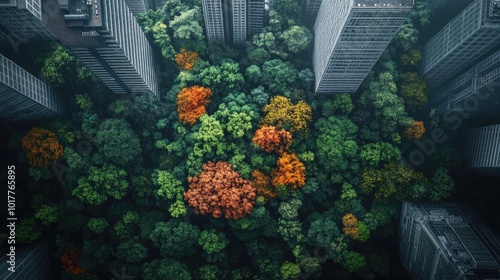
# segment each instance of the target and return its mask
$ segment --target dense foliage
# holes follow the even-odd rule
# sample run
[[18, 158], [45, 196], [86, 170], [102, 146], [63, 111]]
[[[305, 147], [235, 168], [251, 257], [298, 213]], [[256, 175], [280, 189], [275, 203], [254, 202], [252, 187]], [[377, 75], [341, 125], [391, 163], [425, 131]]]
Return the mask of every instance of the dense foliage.
[[454, 188], [451, 170], [459, 165], [455, 150], [443, 145], [423, 165], [412, 168], [405, 162], [418, 140], [426, 139], [438, 122], [429, 112], [427, 104], [428, 85], [416, 73], [420, 58], [418, 31], [429, 24], [429, 12], [421, 1], [356, 93], [343, 93], [332, 96], [315, 96], [313, 92], [314, 75], [310, 60], [314, 39], [310, 26], [304, 23], [300, 0], [274, 0], [267, 26], [244, 45], [237, 47], [205, 41], [201, 1], [166, 0], [163, 9], [151, 10], [137, 17], [141, 27], [161, 56], [161, 96], [159, 100], [151, 95], [116, 96], [109, 93], [98, 79], [62, 46], [54, 45], [40, 49], [39, 67], [48, 82], [75, 95], [68, 96], [71, 118], [46, 121], [10, 137], [24, 151], [19, 158], [22, 164], [29, 165], [30, 200], [16, 230], [18, 243], [31, 243], [46, 234], [54, 241], [63, 274], [68, 279], [215, 279], [351, 279], [346, 275], [353, 273], [364, 279], [402, 279], [396, 266], [397, 254], [379, 245], [396, 240], [396, 226], [402, 200], [441, 200], [450, 197]]

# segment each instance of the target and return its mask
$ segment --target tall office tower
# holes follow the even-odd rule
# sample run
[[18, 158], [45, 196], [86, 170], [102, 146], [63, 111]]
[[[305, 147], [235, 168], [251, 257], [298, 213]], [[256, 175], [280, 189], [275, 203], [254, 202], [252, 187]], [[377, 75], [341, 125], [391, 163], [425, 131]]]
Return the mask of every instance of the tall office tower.
[[4, 26], [8, 31], [13, 33], [20, 38], [26, 39], [30, 39], [38, 35], [45, 39], [54, 40], [55, 38], [51, 31], [47, 27], [44, 22], [44, 18], [50, 17], [51, 13], [43, 13], [42, 0], [0, 0], [0, 24]]
[[136, 16], [141, 13], [142, 13], [146, 12], [149, 8], [149, 1], [147, 0], [125, 0], [126, 3], [133, 15]]
[[463, 140], [463, 146], [462, 150], [465, 163], [468, 167], [475, 169], [478, 171], [494, 174], [500, 174], [500, 124], [494, 125], [470, 129], [465, 134]]
[[401, 216], [399, 232], [400, 258], [403, 265], [408, 271], [414, 280], [434, 280], [453, 279], [457, 280], [472, 279], [500, 279], [500, 239], [496, 233], [492, 231], [479, 214], [467, 205], [452, 203], [424, 203], [404, 202]]
[[462, 114], [464, 112], [470, 115], [470, 119], [481, 119], [496, 118], [500, 117], [500, 95], [495, 93], [500, 91], [500, 51], [497, 51], [459, 76], [449, 82], [440, 88], [432, 92], [429, 103], [437, 108], [437, 114], [450, 115], [454, 113]]
[[262, 31], [265, 8], [265, 4], [264, 0], [202, 0], [203, 14], [205, 22], [206, 32], [208, 40], [211, 41], [241, 45], [245, 43], [248, 35], [252, 36], [258, 34]]
[[323, 0], [305, 0], [305, 4], [304, 9], [305, 9], [304, 13], [307, 19], [313, 22], [314, 22], [315, 19], [318, 13]]
[[424, 53], [422, 70], [423, 76], [429, 83], [432, 88], [437, 88], [443, 84], [479, 57], [485, 54], [500, 43], [500, 1], [496, 0], [475, 0], [431, 39], [425, 46]]
[[7, 280], [44, 280], [49, 279], [50, 260], [53, 258], [49, 253], [47, 240], [43, 240], [37, 244], [22, 248], [16, 245], [16, 253], [15, 257], [16, 261], [15, 266], [15, 273], [8, 270], [10, 266], [8, 262], [9, 258], [6, 253], [1, 255], [0, 262], [0, 279]]
[[223, 43], [225, 42], [224, 25], [223, 8], [223, 4], [221, 0], [202, 0], [202, 6], [205, 24], [207, 37], [208, 41], [213, 41]]
[[[46, 23], [59, 40], [65, 45], [97, 76], [116, 94], [139, 93], [145, 93], [152, 92], [157, 98], [160, 94], [157, 71], [153, 50], [132, 13], [124, 1], [104, 0], [87, 0], [83, 2], [79, 0], [71, 0], [65, 5], [60, 5], [59, 13]], [[54, 5], [59, 5], [55, 1]]]
[[248, 12], [247, 16], [248, 22], [248, 27], [247, 32], [250, 38], [251, 37], [261, 33], [263, 28], [263, 22], [265, 10], [265, 1], [263, 0], [248, 0]]
[[246, 0], [231, 0], [230, 3], [231, 7], [232, 21], [231, 27], [232, 33], [232, 43], [236, 45], [240, 45], [245, 43], [247, 35], [247, 5]]
[[62, 103], [59, 97], [50, 86], [35, 77], [10, 60], [0, 54], [0, 118], [16, 122], [21, 121], [29, 121], [42, 119], [56, 116], [63, 113]]
[[355, 92], [406, 19], [413, 6], [413, 0], [324, 0], [320, 8], [314, 28], [315, 38], [313, 57], [313, 66], [316, 79], [315, 84], [315, 92], [323, 94], [330, 93]]
[[423, 2], [426, 2], [429, 8], [432, 10], [440, 8], [446, 8], [444, 9], [455, 8], [464, 8], [472, 2], [474, 0], [426, 0]]

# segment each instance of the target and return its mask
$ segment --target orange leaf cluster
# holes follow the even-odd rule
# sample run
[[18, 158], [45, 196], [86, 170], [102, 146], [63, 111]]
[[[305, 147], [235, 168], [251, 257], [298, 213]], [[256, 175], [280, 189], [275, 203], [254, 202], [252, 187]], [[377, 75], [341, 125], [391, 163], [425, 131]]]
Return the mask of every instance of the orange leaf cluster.
[[218, 218], [224, 214], [225, 218], [237, 219], [250, 214], [253, 209], [256, 197], [255, 189], [249, 181], [244, 179], [232, 168], [231, 164], [221, 161], [214, 163], [210, 161], [202, 165], [202, 171], [199, 176], [192, 177], [188, 177], [189, 189], [184, 193], [184, 197], [188, 204], [195, 209], [196, 213], [207, 214], [212, 214], [213, 217]]
[[86, 272], [86, 270], [80, 266], [80, 261], [82, 253], [82, 250], [78, 248], [74, 247], [71, 247], [63, 253], [60, 257], [60, 262], [61, 260], [62, 268], [66, 271], [75, 274], [81, 274]]
[[355, 240], [358, 240], [359, 236], [358, 220], [352, 213], [348, 213], [343, 216], [342, 222], [344, 227], [343, 228], [343, 233], [348, 236]]
[[264, 125], [256, 131], [252, 139], [254, 143], [258, 145], [265, 151], [269, 153], [275, 151], [281, 154], [286, 150], [288, 150], [292, 142], [292, 134], [284, 129], [278, 129], [273, 126]]
[[424, 123], [421, 121], [413, 121], [410, 125], [406, 130], [405, 132], [406, 138], [411, 139], [409, 140], [419, 139], [423, 136], [426, 130], [425, 131]]
[[271, 199], [276, 197], [277, 195], [274, 189], [271, 185], [271, 177], [256, 169], [252, 172], [252, 176], [253, 180], [252, 181], [253, 185], [257, 192], [257, 194], [264, 196], [266, 198]]
[[187, 51], [186, 49], [182, 48], [181, 47], [181, 52], [175, 55], [175, 60], [180, 70], [188, 70], [188, 71], [192, 70], [195, 65], [201, 61], [200, 57], [199, 56], [196, 52]]
[[206, 113], [206, 107], [209, 103], [212, 95], [212, 90], [209, 88], [198, 86], [193, 86], [188, 88], [184, 88], [178, 93], [177, 98], [177, 109], [180, 122], [184, 124], [189, 123], [187, 124], [193, 125], [199, 117]]
[[295, 153], [290, 153], [284, 152], [278, 160], [277, 164], [277, 168], [272, 171], [272, 185], [275, 186], [284, 185], [288, 186], [293, 190], [297, 189], [298, 187], [302, 187], [305, 183], [306, 178], [305, 171], [305, 167], [303, 163], [298, 158]]
[[50, 165], [62, 156], [63, 152], [63, 147], [59, 142], [56, 134], [50, 131], [43, 129], [34, 127], [28, 133], [21, 139], [22, 147], [25, 151], [30, 165], [34, 167], [38, 167], [47, 169]]
[[306, 132], [308, 131], [308, 126], [312, 119], [312, 111], [309, 105], [302, 100], [294, 105], [291, 100], [283, 96], [276, 96], [272, 98], [270, 103], [263, 107], [263, 111], [266, 115], [261, 120], [261, 124], [265, 124], [272, 125], [289, 130], [291, 133]]

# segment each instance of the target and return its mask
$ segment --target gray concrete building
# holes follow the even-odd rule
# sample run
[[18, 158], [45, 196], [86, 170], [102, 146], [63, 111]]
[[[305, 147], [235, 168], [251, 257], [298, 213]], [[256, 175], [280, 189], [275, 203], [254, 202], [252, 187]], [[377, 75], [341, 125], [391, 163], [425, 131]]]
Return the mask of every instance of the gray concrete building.
[[208, 40], [218, 42], [237, 45], [241, 45], [245, 43], [248, 37], [258, 34], [262, 31], [264, 18], [265, 6], [264, 0], [202, 0], [203, 13], [207, 37]]
[[486, 223], [479, 213], [467, 205], [455, 203], [428, 203], [404, 202], [401, 215], [399, 231], [400, 259], [403, 265], [408, 271], [414, 280], [436, 280], [453, 279], [457, 280], [470, 279], [500, 279], [500, 238]]
[[426, 0], [423, 2], [427, 3], [428, 7], [432, 10], [443, 8], [444, 9], [451, 9], [449, 8], [456, 9], [463, 9], [468, 5], [474, 0]]
[[116, 94], [136, 94], [152, 92], [158, 98], [160, 93], [157, 66], [153, 51], [146, 37], [129, 8], [124, 1], [98, 0], [84, 2], [77, 0], [69, 0], [68, 5], [60, 7], [59, 13], [46, 23], [57, 38], [73, 52], [96, 76], [100, 78], [107, 87]]
[[304, 13], [306, 20], [310, 22], [314, 22], [318, 13], [323, 0], [305, 0], [304, 3]]
[[45, 39], [54, 40], [56, 39], [54, 35], [47, 27], [43, 21], [51, 17], [51, 13], [43, 12], [42, 0], [0, 0], [0, 24], [4, 26], [8, 30], [13, 33], [18, 37], [24, 40], [32, 39], [38, 36]]
[[481, 119], [496, 118], [500, 117], [500, 96], [496, 93], [500, 91], [500, 50], [499, 50], [472, 67], [466, 72], [453, 79], [440, 88], [432, 91], [428, 103], [437, 108], [437, 113], [441, 115], [450, 116], [453, 114], [460, 114], [465, 113], [470, 115], [469, 119]]
[[220, 0], [202, 0], [202, 6], [204, 19], [205, 23], [206, 33], [208, 41], [213, 41], [223, 43], [225, 42], [224, 24], [223, 7], [223, 2]]
[[496, 175], [500, 175], [500, 124], [469, 129], [463, 134], [463, 139], [462, 153], [466, 166], [477, 170], [478, 171]]
[[151, 8], [150, 5], [149, 0], [125, 0], [126, 3], [133, 15], [136, 16], [140, 14], [145, 12]]
[[313, 67], [315, 75], [315, 93], [320, 94], [355, 92], [381, 55], [406, 19], [413, 6], [413, 0], [323, 0], [314, 27], [315, 38], [313, 56]]
[[60, 98], [50, 86], [38, 79], [10, 60], [0, 54], [0, 118], [16, 122], [39, 120], [57, 116], [63, 113], [63, 106]]
[[248, 0], [247, 5], [248, 8], [247, 19], [248, 24], [247, 33], [249, 37], [259, 34], [262, 32], [264, 22], [265, 4], [265, 0]]
[[496, 0], [475, 0], [441, 30], [425, 45], [422, 66], [422, 75], [429, 83], [432, 88], [437, 88], [453, 77], [478, 58], [484, 55], [494, 47], [500, 44], [500, 2]]
[[20, 246], [16, 244], [16, 262], [15, 273], [8, 270], [9, 265], [7, 262], [9, 257], [5, 254], [0, 258], [0, 279], [5, 280], [45, 280], [49, 279], [50, 260], [53, 258], [50, 254], [48, 248], [48, 240], [44, 240], [31, 245], [29, 245], [23, 248], [19, 248]]

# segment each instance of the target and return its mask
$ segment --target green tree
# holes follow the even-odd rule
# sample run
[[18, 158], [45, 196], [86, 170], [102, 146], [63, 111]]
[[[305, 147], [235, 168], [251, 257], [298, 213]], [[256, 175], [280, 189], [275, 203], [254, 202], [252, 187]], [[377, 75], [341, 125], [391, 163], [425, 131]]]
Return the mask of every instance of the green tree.
[[205, 41], [205, 36], [203, 35], [202, 20], [202, 15], [199, 7], [195, 7], [189, 10], [183, 11], [171, 21], [169, 23], [170, 27], [173, 31], [173, 36], [176, 41], [179, 45], [179, 49], [183, 48], [203, 54], [206, 48]]
[[109, 196], [110, 196], [116, 199], [121, 199], [126, 193], [129, 185], [126, 179], [127, 173], [123, 170], [111, 164], [106, 163], [100, 168], [94, 166], [89, 169], [89, 175], [86, 177], [81, 177], [78, 181], [77, 187], [71, 193], [81, 200], [91, 205], [99, 205], [105, 202]]
[[244, 82], [243, 75], [239, 71], [239, 64], [229, 60], [222, 62], [221, 66], [211, 66], [204, 69], [200, 72], [199, 76], [201, 81], [203, 85], [211, 88], [214, 92], [218, 92], [223, 95], [229, 91], [238, 90]]
[[428, 100], [427, 95], [429, 91], [429, 87], [423, 79], [416, 73], [412, 72], [406, 73], [402, 76], [402, 84], [400, 88], [400, 94], [403, 98], [406, 109], [410, 112], [415, 112], [423, 108], [427, 105]]
[[87, 224], [88, 228], [97, 234], [101, 234], [109, 225], [107, 221], [103, 218], [90, 218]]
[[263, 64], [262, 69], [263, 77], [262, 75], [263, 84], [267, 86], [270, 92], [277, 94], [282, 94], [289, 97], [291, 93], [290, 88], [294, 86], [298, 80], [298, 70], [294, 66], [289, 63], [278, 59], [274, 59], [266, 62]]
[[400, 149], [386, 142], [377, 142], [375, 143], [370, 143], [365, 145], [361, 147], [360, 157], [364, 165], [375, 166], [379, 165], [381, 163], [387, 163], [391, 161], [399, 159], [401, 155]]
[[428, 190], [429, 196], [430, 201], [438, 201], [449, 197], [453, 189], [454, 185], [453, 179], [448, 175], [448, 171], [440, 166], [434, 173], [430, 186]]
[[36, 210], [35, 217], [35, 218], [41, 221], [43, 225], [49, 225], [54, 223], [58, 221], [59, 215], [59, 210], [57, 206], [58, 205], [44, 204]]
[[137, 239], [131, 239], [121, 243], [117, 248], [116, 255], [119, 259], [127, 263], [139, 263], [147, 257], [147, 249], [143, 244], [139, 243]]
[[177, 180], [172, 174], [167, 171], [156, 170], [153, 174], [152, 180], [157, 187], [159, 187], [156, 193], [157, 197], [166, 199], [171, 202], [169, 209], [169, 213], [170, 213], [172, 217], [176, 218], [187, 213], [186, 206], [185, 208], [183, 195], [184, 193], [184, 188], [181, 181]]
[[290, 279], [299, 277], [301, 270], [299, 264], [297, 264], [286, 261], [286, 262], [283, 263], [280, 269], [280, 272], [282, 276], [282, 279]]
[[156, 280], [160, 280], [171, 279], [171, 277], [175, 275], [175, 279], [182, 280], [191, 280], [192, 278], [187, 267], [183, 264], [177, 261], [169, 259], [154, 259], [151, 263], [147, 263], [143, 265], [142, 271], [142, 275], [143, 279]]
[[121, 166], [127, 165], [133, 163], [142, 152], [139, 140], [130, 126], [128, 122], [122, 119], [108, 119], [102, 122], [96, 135], [95, 140], [98, 146], [99, 151], [103, 156], [105, 160]]
[[194, 246], [198, 241], [199, 235], [199, 231], [197, 227], [187, 223], [174, 220], [171, 220], [167, 222], [160, 222], [156, 223], [155, 227], [149, 236], [155, 246], [160, 249], [160, 254], [165, 257], [174, 257], [179, 258], [190, 255], [194, 253]]
[[329, 99], [323, 103], [323, 108], [322, 113], [323, 117], [329, 117], [334, 115], [335, 114], [339, 114], [348, 115], [354, 108], [354, 106], [352, 102], [351, 95], [347, 93], [336, 94], [332, 99]]
[[309, 29], [304, 26], [293, 25], [282, 33], [281, 38], [284, 42], [290, 52], [296, 54], [300, 52], [308, 49], [311, 43], [313, 37]]
[[251, 65], [246, 69], [245, 74], [245, 75], [249, 81], [255, 84], [259, 84], [262, 77], [262, 72], [259, 66], [255, 65]]
[[366, 262], [364, 256], [358, 253], [351, 251], [347, 253], [346, 258], [344, 265], [350, 272], [353, 272], [365, 266]]
[[37, 224], [36, 220], [32, 217], [27, 217], [29, 218], [22, 218], [16, 226], [16, 241], [20, 243], [21, 244], [27, 244], [31, 243], [40, 238], [42, 234], [41, 230]]

